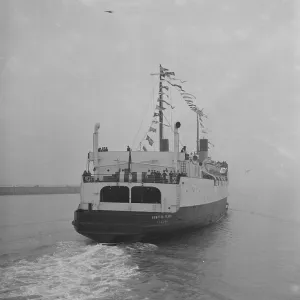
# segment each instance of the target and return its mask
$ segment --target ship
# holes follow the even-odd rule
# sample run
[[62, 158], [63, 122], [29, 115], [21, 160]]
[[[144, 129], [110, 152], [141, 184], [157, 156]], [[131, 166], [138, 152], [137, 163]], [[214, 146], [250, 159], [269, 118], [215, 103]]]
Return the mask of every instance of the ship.
[[[157, 102], [149, 132], [144, 139], [151, 147], [155, 141], [150, 137], [150, 133], [157, 134], [158, 148], [154, 151], [149, 151], [145, 146], [133, 151], [129, 146], [123, 151], [115, 151], [109, 150], [105, 147], [100, 148], [98, 143], [100, 123], [95, 124], [93, 135], [93, 150], [87, 154], [87, 166], [81, 177], [80, 194], [80, 203], [74, 214], [73, 226], [78, 233], [100, 243], [138, 242], [148, 242], [181, 232], [203, 227], [221, 220], [226, 214], [228, 207], [228, 194], [229, 178], [228, 165], [225, 161], [221, 162], [213, 160], [209, 156], [210, 140], [206, 137], [200, 138], [199, 133], [203, 127], [203, 118], [207, 117], [195, 102], [196, 97], [192, 94], [186, 92], [182, 85], [176, 83], [175, 73], [159, 65], [159, 73], [150, 74], [159, 76], [158, 97]], [[164, 135], [164, 116], [166, 108], [173, 108], [165, 95], [169, 88], [176, 88], [196, 116], [196, 146], [194, 152], [188, 153], [186, 146], [180, 147], [180, 120], [170, 125], [172, 134], [171, 138], [173, 143], [172, 152], [169, 141]], [[154, 128], [155, 123], [158, 128]]]

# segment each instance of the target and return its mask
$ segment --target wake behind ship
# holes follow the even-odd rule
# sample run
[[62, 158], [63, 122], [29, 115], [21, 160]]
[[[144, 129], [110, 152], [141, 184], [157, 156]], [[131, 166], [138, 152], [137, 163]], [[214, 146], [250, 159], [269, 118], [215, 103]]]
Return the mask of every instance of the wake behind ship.
[[[228, 166], [226, 162], [217, 162], [208, 157], [208, 146], [209, 142], [207, 138], [199, 139], [199, 124], [202, 128], [202, 119], [205, 115], [196, 105], [194, 96], [186, 92], [181, 85], [175, 83], [174, 73], [160, 66], [160, 71], [158, 75], [160, 79], [158, 104], [155, 109], [152, 122], [145, 140], [151, 147], [154, 142], [150, 135], [156, 133], [155, 124], [158, 124], [159, 142], [159, 151], [148, 151], [145, 145], [141, 150], [133, 151], [128, 147], [126, 151], [108, 151], [98, 148], [98, 133], [100, 126], [99, 122], [95, 125], [93, 137], [93, 152], [88, 153], [87, 169], [83, 174], [81, 179], [80, 204], [74, 214], [73, 224], [77, 232], [98, 242], [109, 243], [127, 241], [149, 241], [180, 230], [195, 227], [201, 227], [217, 221], [223, 217], [228, 207], [227, 199], [228, 195]], [[196, 115], [197, 125], [197, 135], [196, 152], [188, 154], [185, 147], [179, 148], [180, 141], [179, 136], [180, 122], [176, 122], [172, 127], [174, 141], [173, 152], [169, 148], [169, 140], [164, 137], [164, 103], [172, 108], [171, 104], [164, 98], [170, 87], [175, 87]], [[92, 164], [93, 175], [89, 170]]]

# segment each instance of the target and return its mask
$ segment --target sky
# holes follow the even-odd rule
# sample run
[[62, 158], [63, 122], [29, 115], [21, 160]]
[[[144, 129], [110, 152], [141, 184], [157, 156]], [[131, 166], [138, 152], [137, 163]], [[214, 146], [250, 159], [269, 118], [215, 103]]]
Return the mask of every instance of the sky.
[[[124, 150], [128, 144], [135, 149], [143, 139], [151, 123], [157, 89], [157, 78], [149, 74], [157, 72], [160, 64], [174, 72], [177, 77], [187, 81], [184, 85], [185, 89], [197, 97], [197, 103], [208, 115], [205, 125], [208, 129], [208, 137], [214, 146], [209, 153], [214, 160], [225, 160], [229, 163], [231, 184], [237, 187], [296, 187], [300, 165], [299, 80], [300, 67], [299, 8], [297, 1], [281, 0], [160, 0], [112, 0], [108, 1], [94, 0], [0, 0], [0, 185], [21, 184], [78, 184], [86, 163], [87, 152], [92, 150], [92, 135], [95, 122], [100, 122], [99, 140], [100, 146], [107, 146], [109, 150]], [[174, 107], [172, 121], [179, 120], [181, 124], [180, 139], [191, 150], [195, 149], [196, 117], [174, 89], [171, 96]], [[104, 10], [113, 10], [114, 14], [107, 14]], [[251, 169], [247, 176], [244, 169]]]

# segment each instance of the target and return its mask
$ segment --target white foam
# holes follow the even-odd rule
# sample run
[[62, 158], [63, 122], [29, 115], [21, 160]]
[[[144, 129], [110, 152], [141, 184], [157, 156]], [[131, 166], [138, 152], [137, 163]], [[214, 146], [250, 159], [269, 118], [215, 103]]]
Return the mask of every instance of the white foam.
[[139, 243], [139, 242], [127, 246], [124, 248], [130, 251], [140, 251], [145, 252], [150, 251], [154, 251], [158, 249], [158, 246], [154, 245], [155, 244], [143, 243]]
[[105, 299], [117, 293], [125, 294], [129, 292], [124, 281], [138, 275], [138, 267], [129, 263], [130, 256], [121, 247], [112, 247], [98, 244], [86, 246], [76, 242], [62, 242], [57, 244], [56, 251], [51, 255], [44, 255], [33, 261], [29, 261], [24, 259], [4, 269], [4, 272], [0, 279], [0, 289], [6, 291], [3, 296], [7, 297], [30, 296], [41, 296], [45, 299]]

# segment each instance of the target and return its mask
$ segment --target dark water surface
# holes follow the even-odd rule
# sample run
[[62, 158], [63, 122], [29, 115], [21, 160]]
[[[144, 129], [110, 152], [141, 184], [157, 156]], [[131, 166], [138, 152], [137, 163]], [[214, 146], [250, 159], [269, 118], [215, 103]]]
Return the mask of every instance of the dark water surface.
[[73, 213], [79, 203], [79, 195], [11, 196], [0, 197], [0, 299], [173, 299], [266, 300], [300, 299], [300, 201], [286, 191], [269, 193], [232, 193], [229, 199], [230, 207], [228, 214], [222, 221], [209, 227], [153, 244], [140, 243], [112, 246], [97, 244], [77, 234], [71, 224]]

